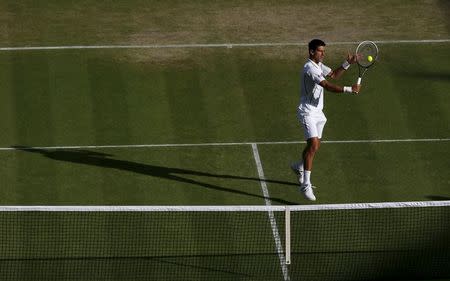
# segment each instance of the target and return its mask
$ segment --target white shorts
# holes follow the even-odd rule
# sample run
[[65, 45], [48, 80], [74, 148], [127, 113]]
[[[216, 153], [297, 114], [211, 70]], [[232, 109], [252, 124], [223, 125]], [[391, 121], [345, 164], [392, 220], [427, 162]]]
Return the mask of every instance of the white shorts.
[[327, 120], [324, 114], [319, 114], [311, 116], [312, 115], [305, 115], [298, 112], [297, 117], [299, 121], [302, 125], [303, 126], [305, 139], [307, 140], [311, 138], [316, 137], [320, 139], [322, 138], [322, 133]]

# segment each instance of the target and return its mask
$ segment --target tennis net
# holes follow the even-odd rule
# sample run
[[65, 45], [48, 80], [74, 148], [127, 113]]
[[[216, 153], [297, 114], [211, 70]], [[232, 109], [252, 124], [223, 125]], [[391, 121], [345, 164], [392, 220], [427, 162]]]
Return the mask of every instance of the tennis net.
[[3, 280], [349, 280], [426, 279], [450, 277], [450, 201], [414, 202], [294, 206], [6, 206], [0, 207], [0, 275]]

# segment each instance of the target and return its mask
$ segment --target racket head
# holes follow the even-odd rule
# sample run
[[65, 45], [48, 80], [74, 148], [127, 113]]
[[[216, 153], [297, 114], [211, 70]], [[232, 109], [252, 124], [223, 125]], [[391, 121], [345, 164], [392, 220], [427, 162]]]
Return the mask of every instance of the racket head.
[[[357, 60], [358, 65], [364, 68], [367, 68], [373, 65], [377, 59], [378, 55], [378, 48], [376, 44], [374, 42], [370, 41], [362, 41], [358, 46], [356, 50]], [[369, 56], [371, 56], [372, 60], [370, 61], [368, 60]]]

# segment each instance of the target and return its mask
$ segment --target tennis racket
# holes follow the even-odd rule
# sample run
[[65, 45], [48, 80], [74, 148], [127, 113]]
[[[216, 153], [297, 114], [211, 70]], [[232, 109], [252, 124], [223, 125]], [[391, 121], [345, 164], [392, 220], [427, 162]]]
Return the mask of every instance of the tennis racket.
[[362, 84], [361, 83], [362, 78], [368, 69], [376, 62], [378, 55], [378, 48], [376, 44], [374, 42], [370, 41], [362, 41], [358, 46], [356, 50], [357, 62], [359, 69], [359, 76], [357, 82], [358, 85]]

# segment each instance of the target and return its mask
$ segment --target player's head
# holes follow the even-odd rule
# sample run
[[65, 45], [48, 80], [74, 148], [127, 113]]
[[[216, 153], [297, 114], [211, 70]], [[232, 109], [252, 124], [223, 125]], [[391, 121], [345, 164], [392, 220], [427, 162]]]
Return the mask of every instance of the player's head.
[[309, 51], [309, 55], [310, 59], [311, 59], [317, 63], [320, 62], [322, 62], [324, 57], [325, 51], [325, 46], [326, 46], [325, 42], [319, 39], [314, 39], [309, 42], [308, 47]]

